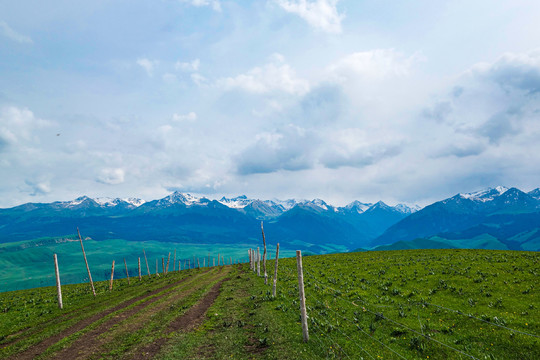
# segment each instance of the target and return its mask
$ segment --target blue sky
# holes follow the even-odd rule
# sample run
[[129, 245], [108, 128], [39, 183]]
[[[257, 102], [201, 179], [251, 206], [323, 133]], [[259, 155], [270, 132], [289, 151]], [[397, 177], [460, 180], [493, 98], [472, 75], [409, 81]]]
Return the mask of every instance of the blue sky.
[[238, 1], [209, 0], [111, 1], [1, 2], [0, 8], [0, 208], [22, 203], [72, 199], [81, 195], [156, 199], [176, 190], [217, 198], [241, 194], [261, 198], [322, 198], [335, 205], [361, 200], [425, 204], [451, 195], [497, 185], [516, 186], [526, 191], [540, 186], [540, 28], [537, 24], [539, 1], [412, 1], [282, 0]]

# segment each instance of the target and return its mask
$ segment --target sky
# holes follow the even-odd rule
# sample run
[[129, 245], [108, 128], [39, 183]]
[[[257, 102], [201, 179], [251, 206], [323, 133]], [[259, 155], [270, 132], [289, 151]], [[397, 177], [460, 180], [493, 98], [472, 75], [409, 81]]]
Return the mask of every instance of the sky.
[[501, 185], [529, 191], [540, 186], [540, 3], [536, 0], [412, 1], [360, 0], [199, 0], [33, 1], [22, 0], [0, 2], [0, 208], [31, 202], [67, 201], [83, 195], [94, 197], [136, 197], [151, 201], [177, 190], [214, 198], [244, 194], [257, 199], [320, 198], [334, 205], [343, 205], [355, 200], [424, 205], [453, 195]]

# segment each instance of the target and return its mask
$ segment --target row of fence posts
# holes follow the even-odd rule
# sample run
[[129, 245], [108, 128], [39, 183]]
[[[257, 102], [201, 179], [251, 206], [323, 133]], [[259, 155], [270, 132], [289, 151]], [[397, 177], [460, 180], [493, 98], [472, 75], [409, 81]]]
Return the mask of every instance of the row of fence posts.
[[[59, 308], [63, 310], [63, 303], [57, 253], [53, 255], [54, 259], [56, 283], [57, 290], [58, 304]], [[96, 297], [96, 293], [85, 251], [81, 234], [80, 233], [79, 228], [77, 228], [77, 233], [79, 238], [82, 251], [86, 267], [88, 273], [88, 277], [92, 292], [94, 297]], [[171, 254], [169, 251], [166, 266], [165, 263], [164, 257], [162, 257], [162, 273], [167, 274], [169, 269]], [[112, 263], [111, 276], [109, 282], [109, 289], [110, 291], [113, 287], [115, 262], [113, 259]], [[142, 281], [141, 258], [138, 256], [138, 273], [139, 281]], [[148, 261], [145, 250], [143, 248], [143, 253], [149, 278], [151, 275]], [[225, 265], [225, 257], [218, 253], [218, 257], [217, 266]], [[191, 269], [192, 264], [190, 259], [184, 259], [184, 270]], [[200, 263], [200, 258], [193, 256], [193, 268], [195, 268], [195, 264], [197, 264], [197, 268], [201, 268]], [[126, 276], [129, 286], [130, 284], [130, 279], [126, 260], [124, 257], [124, 261]], [[173, 271], [176, 271], [176, 250], [174, 250], [173, 265]], [[160, 277], [158, 266], [158, 259], [156, 259], [156, 271], [155, 276]], [[182, 260], [178, 260], [178, 271], [182, 271]], [[229, 264], [233, 266], [233, 258], [229, 256]], [[206, 259], [203, 257], [203, 267], [206, 267]], [[208, 267], [210, 267], [210, 254], [208, 254]], [[215, 256], [213, 259], [213, 268], [216, 265]]]
[[[297, 249], [296, 253], [298, 278], [300, 309], [303, 338], [304, 342], [308, 342], [309, 338], [309, 333], [308, 329], [307, 316], [304, 287], [303, 273], [302, 256], [301, 251]], [[260, 249], [258, 246], [256, 251], [250, 248], [248, 252], [250, 267], [252, 271], [257, 273], [257, 276], [261, 276], [260, 266], [261, 258]], [[265, 234], [263, 226], [263, 222], [261, 222], [261, 227], [263, 243], [263, 263], [264, 281], [265, 285], [268, 285], [268, 276], [266, 266], [266, 258], [267, 254]], [[276, 250], [275, 265], [272, 292], [273, 297], [276, 297], [279, 251], [279, 243], [277, 243]]]

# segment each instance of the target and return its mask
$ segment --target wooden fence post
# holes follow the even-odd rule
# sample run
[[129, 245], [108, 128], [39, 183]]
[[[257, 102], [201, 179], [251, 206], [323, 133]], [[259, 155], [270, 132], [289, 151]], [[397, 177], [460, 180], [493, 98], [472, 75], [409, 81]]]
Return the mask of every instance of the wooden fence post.
[[139, 256], [138, 258], [138, 269], [139, 281], [143, 280], [142, 279], [141, 268], [141, 260]]
[[304, 342], [308, 342], [309, 338], [307, 319], [307, 314], [306, 310], [305, 297], [303, 275], [302, 257], [300, 249], [296, 251], [297, 263], [298, 278], [299, 288], [299, 294], [301, 317], [302, 328], [303, 334], [303, 338]]
[[174, 251], [173, 267], [173, 272], [176, 271], [176, 248]]
[[277, 279], [278, 269], [279, 248], [279, 243], [277, 243], [276, 251], [275, 264], [275, 269], [273, 281], [273, 289], [272, 291], [274, 299], [276, 296]]
[[168, 272], [170, 260], [171, 253], [169, 251], [168, 256], [167, 264], [165, 270], [165, 274], [169, 273]]
[[111, 276], [109, 290], [111, 291], [113, 286], [114, 270], [114, 266], [115, 262], [113, 259], [112, 264]]
[[265, 237], [263, 226], [263, 222], [261, 220], [261, 227], [263, 242], [264, 249], [263, 252], [263, 262], [264, 280], [266, 286], [268, 283], [268, 277], [266, 267], [266, 259], [267, 251]]
[[197, 268], [200, 269], [200, 262], [198, 256], [197, 259]]
[[146, 255], [145, 251], [143, 248], [143, 252], [146, 264], [148, 274], [149, 278], [151, 275], [150, 273], [148, 261]]
[[63, 305], [62, 296], [60, 279], [58, 263], [57, 256], [57, 254], [54, 254], [55, 273], [56, 277], [57, 294], [58, 300], [58, 305], [60, 309], [63, 309]]
[[85, 262], [88, 274], [91, 287], [94, 297], [96, 296], [96, 294], [94, 286], [92, 279], [91, 274], [87, 260], [84, 248], [82, 238], [80, 234], [79, 228], [77, 226], [77, 230], [80, 241], [81, 246]]
[[250, 271], [252, 267], [251, 262], [251, 250], [249, 247], [248, 252], [248, 256], [250, 268]]
[[260, 249], [261, 248], [257, 247], [257, 275], [260, 276]]
[[[127, 265], [126, 259], [124, 257], [124, 262], [125, 266], [126, 276], [128, 281], [128, 285], [130, 285], [130, 281]], [[139, 259], [139, 270], [140, 268], [140, 257]]]
[[159, 276], [158, 269], [158, 259], [156, 259], [156, 276]]

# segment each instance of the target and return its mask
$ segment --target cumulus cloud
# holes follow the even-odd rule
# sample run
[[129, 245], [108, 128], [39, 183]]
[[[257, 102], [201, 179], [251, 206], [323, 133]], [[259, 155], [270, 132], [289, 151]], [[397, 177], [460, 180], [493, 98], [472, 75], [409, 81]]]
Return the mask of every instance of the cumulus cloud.
[[173, 121], [178, 122], [188, 121], [189, 122], [193, 122], [197, 120], [197, 114], [194, 112], [190, 112], [187, 114], [176, 114], [178, 113], [173, 114], [172, 119]]
[[145, 58], [141, 58], [137, 59], [136, 63], [146, 71], [147, 75], [151, 77], [152, 76], [155, 69], [158, 64], [158, 60], [152, 60]]
[[518, 89], [530, 94], [534, 94], [540, 92], [540, 50], [527, 53], [521, 53], [517, 54], [511, 53], [506, 53], [493, 63], [482, 63], [478, 64], [472, 68], [471, 72], [476, 76], [493, 81], [504, 89], [509, 91], [513, 89]]
[[222, 78], [217, 81], [217, 85], [226, 89], [240, 89], [252, 93], [259, 94], [263, 94], [276, 92], [280, 92], [297, 95], [304, 95], [310, 88], [308, 81], [302, 79], [297, 76], [295, 71], [287, 64], [283, 62], [283, 57], [278, 54], [274, 54], [273, 61], [261, 67], [256, 67], [251, 69], [247, 72], [233, 77]]
[[105, 184], [113, 185], [117, 185], [123, 183], [125, 179], [125, 171], [121, 168], [104, 168], [106, 169], [102, 169], [100, 174], [96, 180], [97, 182]]
[[21, 43], [32, 44], [33, 40], [28, 36], [22, 34], [18, 32], [13, 29], [4, 21], [0, 21], [0, 34], [16, 42]]
[[8, 149], [9, 145], [14, 145], [23, 143], [27, 143], [31, 141], [38, 141], [35, 135], [37, 130], [52, 125], [51, 122], [35, 117], [34, 113], [28, 109], [11, 106], [7, 106], [0, 109], [0, 152]]
[[320, 141], [318, 137], [311, 132], [304, 129], [293, 126], [288, 126], [283, 129], [269, 133], [268, 132], [257, 135], [255, 142], [246, 148], [236, 156], [237, 172], [241, 175], [268, 173], [284, 170], [296, 171], [311, 168], [315, 162], [314, 153]]
[[287, 12], [295, 14], [299, 16], [303, 19], [310, 25], [315, 28], [330, 33], [341, 33], [342, 29], [341, 22], [345, 16], [339, 13], [337, 7], [338, 0], [316, 0], [312, 1], [304, 0], [275, 0], [276, 3]]
[[190, 62], [183, 62], [177, 61], [175, 64], [175, 69], [178, 70], [188, 72], [195, 72], [199, 70], [200, 65], [200, 61], [199, 59], [195, 59]]

